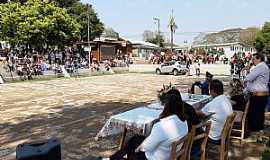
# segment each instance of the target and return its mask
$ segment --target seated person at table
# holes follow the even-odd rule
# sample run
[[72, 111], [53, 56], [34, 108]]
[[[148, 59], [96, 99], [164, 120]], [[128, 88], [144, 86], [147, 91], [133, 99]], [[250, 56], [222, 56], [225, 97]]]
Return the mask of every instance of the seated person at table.
[[[183, 102], [184, 115], [186, 120], [187, 120], [189, 132], [191, 131], [192, 125], [198, 125], [200, 122], [200, 120], [196, 113], [195, 109], [189, 104], [185, 102]], [[160, 100], [161, 104], [164, 104], [165, 99], [164, 97], [169, 94], [171, 94], [175, 95], [180, 96], [182, 102], [182, 98], [179, 90], [176, 88], [170, 85], [168, 86], [164, 86], [164, 88], [163, 89], [159, 91], [158, 98]]]
[[194, 94], [194, 90], [195, 86], [198, 86], [201, 90], [201, 94], [204, 95], [209, 95], [209, 85], [212, 80], [213, 76], [211, 73], [207, 72], [206, 73], [206, 78], [204, 82], [202, 83], [199, 81], [196, 82], [192, 84], [191, 91], [192, 94]]
[[[197, 114], [196, 115], [196, 110], [189, 104], [185, 102], [183, 102], [184, 115], [186, 120], [188, 124], [188, 130], [190, 133], [193, 125], [198, 125], [201, 121]], [[179, 90], [174, 87], [172, 87], [171, 85], [165, 88], [165, 86], [159, 93], [158, 97], [161, 103], [163, 103], [164, 99], [163, 97], [166, 95], [171, 94], [176, 95], [181, 97]], [[192, 147], [191, 154], [193, 157], [200, 156], [200, 149], [201, 141], [202, 140], [194, 142]], [[201, 133], [204, 132], [202, 128], [198, 128], [196, 131], [196, 135]], [[182, 98], [181, 99], [182, 101]]]
[[229, 93], [232, 104], [232, 106], [233, 110], [242, 111], [244, 112], [246, 103], [245, 100], [243, 90], [243, 86], [239, 78], [235, 77], [233, 77], [233, 78], [230, 82], [229, 87], [230, 85], [230, 89]]
[[202, 117], [206, 117], [208, 115], [212, 113], [216, 113], [211, 116], [210, 120], [212, 124], [211, 127], [208, 141], [216, 144], [220, 144], [221, 136], [222, 131], [227, 118], [227, 117], [233, 113], [232, 106], [230, 100], [224, 95], [223, 94], [224, 91], [222, 82], [219, 80], [213, 80], [210, 84], [210, 94], [213, 98], [213, 100], [205, 105], [198, 108], [197, 112], [198, 116]]
[[154, 124], [152, 129], [150, 135], [147, 137], [137, 135], [131, 138], [120, 151], [117, 152], [110, 157], [111, 160], [118, 160], [123, 158], [127, 153], [128, 159], [143, 160], [158, 160], [156, 159], [165, 160], [170, 160], [171, 146], [174, 141], [178, 140], [187, 135], [188, 131], [188, 127], [184, 117], [182, 102], [180, 97], [175, 95], [166, 95], [164, 102], [164, 109], [160, 115], [160, 121]]

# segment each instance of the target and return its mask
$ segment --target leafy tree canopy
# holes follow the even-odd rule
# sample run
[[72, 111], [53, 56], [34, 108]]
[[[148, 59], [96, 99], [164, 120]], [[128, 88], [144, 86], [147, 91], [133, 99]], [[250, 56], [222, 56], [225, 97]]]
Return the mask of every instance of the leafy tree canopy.
[[9, 42], [14, 45], [15, 44], [17, 44], [22, 41], [21, 36], [22, 35], [17, 34], [18, 32], [18, 26], [22, 19], [21, 15], [22, 9], [20, 4], [15, 2], [8, 2], [10, 3], [2, 4], [0, 6], [0, 28], [1, 26], [0, 33], [0, 37], [1, 39]]
[[119, 33], [118, 33], [112, 28], [106, 28], [104, 31], [104, 36], [106, 37], [115, 38], [119, 38]]
[[256, 42], [256, 37], [260, 30], [259, 28], [253, 27], [249, 27], [251, 28], [244, 29], [239, 32], [239, 34], [240, 42], [241, 42], [246, 45], [249, 46], [254, 46], [255, 40]]
[[269, 55], [270, 53], [270, 22], [266, 22], [263, 27], [262, 29], [257, 35], [255, 46], [255, 48], [259, 51], [268, 52]]
[[164, 47], [164, 44], [165, 40], [163, 36], [161, 35], [157, 35], [152, 39], [147, 39], [146, 41], [154, 44], [159, 45], [158, 42], [159, 40], [160, 42], [160, 47]]
[[36, 47], [42, 47], [45, 45], [60, 46], [71, 43], [78, 40], [80, 32], [81, 25], [67, 13], [66, 9], [56, 7], [54, 3], [51, 3], [47, 1], [39, 0], [29, 0], [23, 5], [16, 2], [9, 2], [5, 4], [0, 5], [1, 18], [0, 20], [2, 28], [0, 35], [1, 34], [2, 39], [7, 41], [14, 45], [19, 44], [25, 44], [30, 45]]
[[147, 42], [153, 43], [154, 44], [159, 45], [158, 41], [159, 42], [160, 40], [160, 47], [164, 47], [165, 39], [163, 35], [159, 35], [156, 33], [152, 31], [148, 30], [146, 30], [145, 32], [144, 30], [143, 36], [143, 40]]
[[68, 14], [66, 10], [55, 6], [53, 3], [49, 3], [41, 0], [29, 0], [24, 7], [23, 16], [26, 21], [21, 26], [21, 30], [26, 34], [28, 30], [30, 33], [28, 32], [30, 36], [26, 37], [30, 44], [34, 44], [35, 41], [39, 41], [39, 44], [42, 44], [42, 42], [49, 45], [56, 45], [60, 46], [65, 44], [69, 44], [78, 40], [80, 33], [81, 25]]
[[100, 36], [104, 30], [104, 24], [102, 23], [94, 9], [93, 9], [91, 5], [84, 4], [82, 3], [78, 0], [54, 0], [58, 5], [59, 7], [66, 8], [68, 13], [74, 18], [75, 18], [82, 27], [80, 34], [82, 40], [87, 41], [88, 35], [88, 18], [89, 16], [90, 35], [90, 39], [93, 39]]
[[88, 17], [89, 17], [90, 31], [90, 38], [93, 39], [98, 36], [100, 36], [104, 29], [103, 23], [101, 22], [96, 13], [92, 7], [82, 3], [78, 0], [56, 0], [52, 1], [46, 0], [12, 0], [12, 1], [0, 3], [0, 39], [7, 41], [13, 45], [24, 44], [40, 47], [45, 45], [49, 45], [53, 46], [55, 45], [59, 46], [72, 44], [74, 42], [80, 40], [87, 40]]

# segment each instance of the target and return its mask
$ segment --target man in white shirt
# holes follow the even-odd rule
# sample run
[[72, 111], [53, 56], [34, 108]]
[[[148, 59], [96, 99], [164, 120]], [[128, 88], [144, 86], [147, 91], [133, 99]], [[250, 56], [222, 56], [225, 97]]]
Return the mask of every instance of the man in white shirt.
[[219, 143], [221, 139], [221, 136], [224, 125], [226, 121], [227, 117], [233, 113], [232, 106], [230, 100], [224, 95], [223, 94], [224, 91], [222, 82], [219, 80], [213, 80], [210, 84], [210, 94], [213, 98], [213, 100], [204, 106], [198, 108], [197, 111], [198, 116], [203, 117], [205, 117], [210, 114], [213, 114], [210, 119], [212, 123], [209, 135], [209, 141], [216, 142], [214, 143]]
[[269, 68], [264, 61], [264, 56], [260, 54], [257, 53], [253, 55], [252, 60], [253, 64], [255, 65], [254, 67], [246, 77], [244, 81], [246, 85], [245, 91], [251, 93], [249, 110], [248, 113], [248, 125], [249, 131], [254, 132], [258, 132], [263, 130], [264, 126], [265, 114], [264, 114], [267, 102], [268, 96], [268, 90], [269, 72]]

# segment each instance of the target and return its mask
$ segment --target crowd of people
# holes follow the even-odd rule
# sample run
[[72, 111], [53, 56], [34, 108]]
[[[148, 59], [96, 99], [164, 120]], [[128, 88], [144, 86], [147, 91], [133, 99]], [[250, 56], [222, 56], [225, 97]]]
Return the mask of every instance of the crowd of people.
[[249, 71], [249, 70], [248, 66], [249, 67], [253, 66], [253, 63], [251, 61], [252, 56], [249, 52], [247, 55], [243, 54], [244, 55], [238, 55], [235, 53], [231, 58], [230, 62], [231, 70], [231, 74], [234, 75], [238, 75], [238, 77], [244, 79], [246, 75], [247, 75]]
[[73, 48], [66, 48], [62, 50], [56, 49], [44, 49], [38, 50], [22, 48], [14, 49], [8, 49], [6, 48], [3, 52], [1, 56], [6, 58], [6, 62], [9, 70], [12, 71], [17, 71], [19, 74], [23, 72], [30, 72], [34, 74], [35, 75], [42, 74], [43, 71], [52, 70], [58, 70], [60, 65], [63, 65], [68, 66], [72, 65], [80, 67], [86, 67], [87, 65], [87, 59], [86, 54], [82, 53], [78, 50]]
[[185, 62], [187, 65], [188, 63], [190, 64], [194, 63], [196, 60], [200, 60], [201, 63], [206, 64], [214, 64], [220, 62], [227, 64], [228, 58], [225, 57], [227, 56], [222, 55], [222, 56], [210, 54], [200, 55], [195, 56], [193, 53], [193, 52], [188, 53], [176, 52], [170, 53], [172, 52], [160, 52], [162, 53], [157, 52], [156, 53], [150, 54], [150, 58], [149, 59], [151, 64], [160, 64], [165, 62], [166, 61], [178, 61]]
[[70, 74], [78, 72], [79, 69], [91, 69], [91, 71], [98, 71], [102, 70], [109, 71], [113, 67], [120, 67], [127, 66], [130, 62], [126, 56], [120, 56], [112, 57], [103, 61], [99, 61], [91, 55], [89, 61], [89, 56], [88, 52], [74, 48], [66, 48], [61, 50], [59, 49], [44, 49], [38, 50], [21, 48], [17, 49], [9, 49], [7, 48], [3, 49], [0, 45], [0, 52], [1, 62], [3, 65], [6, 72], [12, 73], [16, 73], [23, 80], [27, 80], [25, 79], [31, 80], [33, 76], [42, 75], [47, 71], [53, 71], [57, 74], [63, 72], [60, 66], [64, 66], [65, 70]]

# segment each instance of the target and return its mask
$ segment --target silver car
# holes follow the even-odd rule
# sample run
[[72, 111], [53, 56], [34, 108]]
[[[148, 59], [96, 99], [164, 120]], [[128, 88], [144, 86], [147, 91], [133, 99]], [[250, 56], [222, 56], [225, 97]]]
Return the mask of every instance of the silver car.
[[189, 70], [190, 69], [186, 68], [186, 65], [178, 61], [170, 61], [172, 62], [167, 62], [163, 63], [157, 68], [156, 69], [156, 74], [171, 74], [171, 73], [176, 76], [176, 75], [181, 74], [183, 75], [187, 73]]

